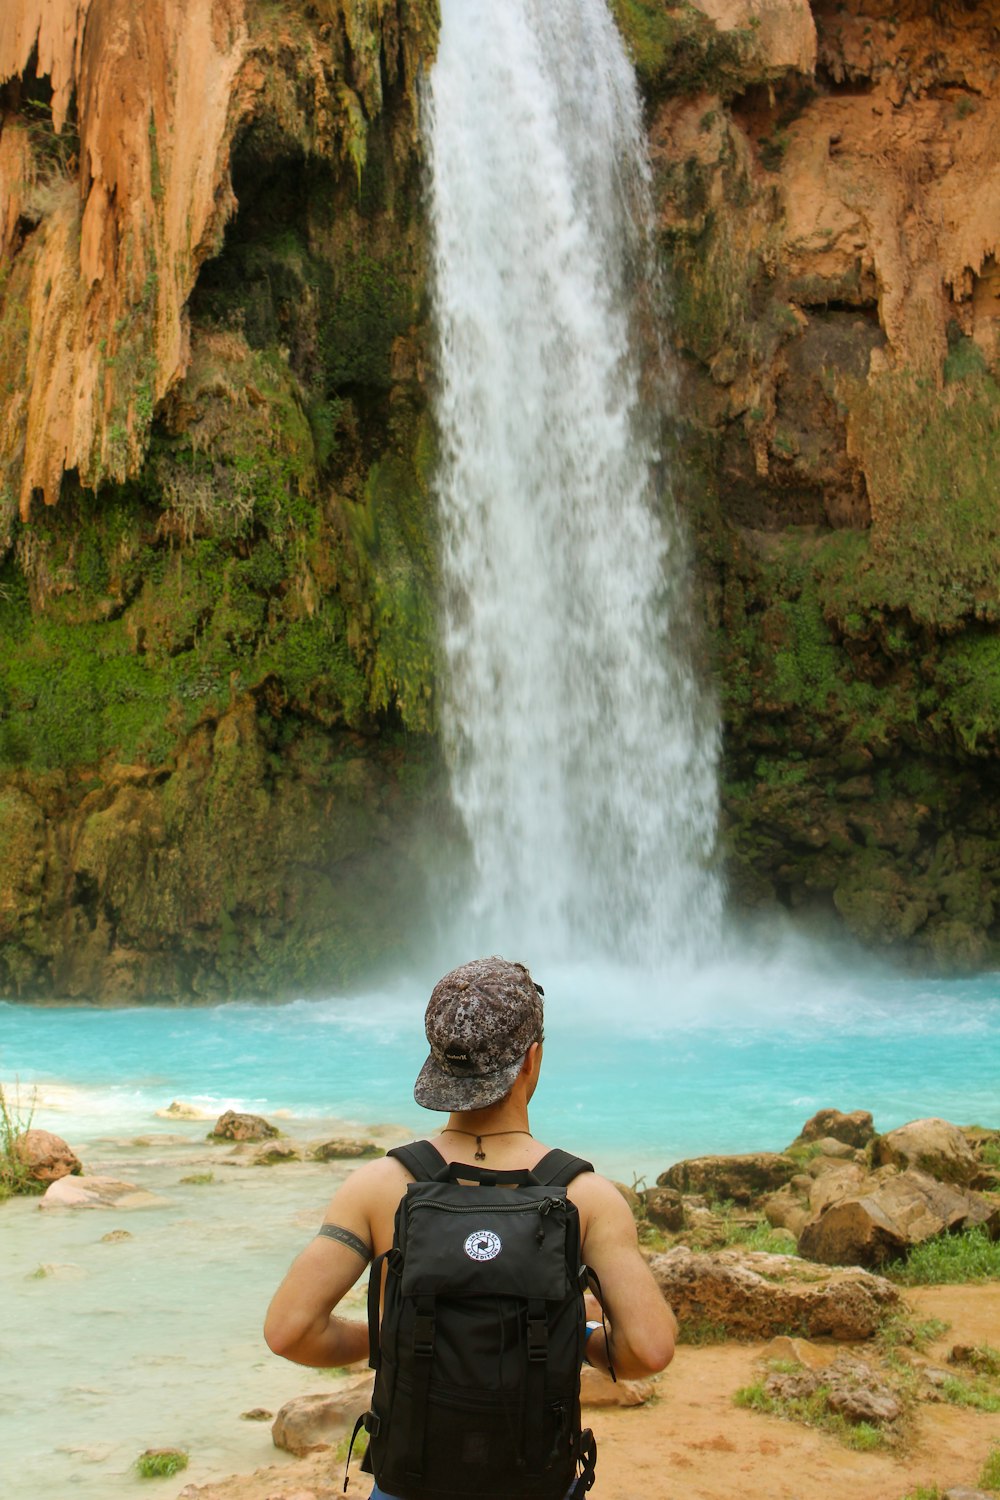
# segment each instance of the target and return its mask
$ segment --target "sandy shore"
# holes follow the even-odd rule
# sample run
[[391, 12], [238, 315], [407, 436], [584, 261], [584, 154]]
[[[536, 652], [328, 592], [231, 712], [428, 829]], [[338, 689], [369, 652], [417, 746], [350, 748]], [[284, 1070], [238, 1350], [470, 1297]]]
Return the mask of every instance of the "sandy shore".
[[[730, 1343], [708, 1348], [681, 1347], [671, 1368], [657, 1381], [658, 1397], [643, 1408], [597, 1411], [587, 1416], [598, 1435], [600, 1454], [595, 1500], [748, 1500], [900, 1500], [916, 1486], [974, 1486], [992, 1444], [1000, 1440], [1000, 1416], [939, 1403], [921, 1403], [907, 1441], [895, 1452], [855, 1453], [824, 1432], [734, 1407], [733, 1393], [759, 1375], [764, 1345]], [[939, 1318], [951, 1324], [947, 1332], [925, 1351], [928, 1361], [944, 1363], [952, 1343], [1000, 1343], [1000, 1283], [982, 1286], [921, 1288], [907, 1294], [907, 1303], [920, 1318]], [[287, 1465], [183, 1490], [184, 1500], [332, 1500], [341, 1492], [342, 1472], [327, 1452]], [[370, 1493], [370, 1480], [352, 1471], [348, 1492], [349, 1500], [361, 1500]]]

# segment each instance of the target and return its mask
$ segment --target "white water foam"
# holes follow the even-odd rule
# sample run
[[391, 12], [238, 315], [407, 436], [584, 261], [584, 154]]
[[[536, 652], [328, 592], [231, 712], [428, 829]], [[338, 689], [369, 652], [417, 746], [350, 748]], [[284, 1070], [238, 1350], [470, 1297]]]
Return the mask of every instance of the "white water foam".
[[572, 958], [635, 960], [654, 965], [703, 957], [717, 941], [722, 891], [711, 865], [717, 805], [715, 720], [690, 663], [684, 606], [685, 551], [640, 400], [640, 362], [634, 347], [635, 296], [651, 269], [649, 174], [635, 77], [603, 0], [443, 0], [440, 49], [432, 74], [427, 117], [434, 241], [434, 303], [439, 336], [440, 509], [442, 525], [447, 683], [442, 714], [455, 800], [472, 844], [477, 877], [461, 922], [464, 948], [529, 954], [538, 966]]

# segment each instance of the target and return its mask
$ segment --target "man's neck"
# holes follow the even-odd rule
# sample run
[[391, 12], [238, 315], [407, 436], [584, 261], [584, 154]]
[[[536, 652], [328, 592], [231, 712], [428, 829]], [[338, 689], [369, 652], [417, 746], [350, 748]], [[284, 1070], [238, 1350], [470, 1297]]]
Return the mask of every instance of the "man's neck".
[[530, 1134], [526, 1104], [508, 1100], [495, 1107], [476, 1111], [454, 1112], [449, 1116], [445, 1130], [479, 1137], [496, 1136], [506, 1134]]

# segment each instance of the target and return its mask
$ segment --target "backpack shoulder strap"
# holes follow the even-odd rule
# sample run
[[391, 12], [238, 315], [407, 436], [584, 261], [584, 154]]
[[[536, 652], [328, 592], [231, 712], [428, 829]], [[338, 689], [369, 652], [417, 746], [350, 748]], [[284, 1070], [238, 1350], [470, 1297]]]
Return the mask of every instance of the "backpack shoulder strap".
[[418, 1181], [427, 1181], [436, 1177], [448, 1165], [434, 1146], [428, 1140], [418, 1140], [406, 1146], [397, 1146], [387, 1151], [386, 1155], [399, 1160], [406, 1170]]
[[541, 1185], [567, 1187], [578, 1176], [586, 1172], [593, 1172], [594, 1168], [591, 1163], [559, 1149], [553, 1149], [542, 1158], [532, 1170], [532, 1174]]

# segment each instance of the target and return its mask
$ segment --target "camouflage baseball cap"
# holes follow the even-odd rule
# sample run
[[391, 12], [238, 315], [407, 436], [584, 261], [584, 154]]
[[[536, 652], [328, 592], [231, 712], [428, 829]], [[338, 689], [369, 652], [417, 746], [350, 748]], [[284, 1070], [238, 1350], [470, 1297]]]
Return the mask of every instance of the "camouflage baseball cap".
[[427, 1109], [443, 1111], [465, 1111], [485, 1108], [503, 1099], [514, 1083], [527, 1049], [543, 1035], [543, 992], [523, 965], [494, 956], [466, 963], [443, 977], [433, 989], [425, 1014], [425, 1029], [431, 1052], [417, 1078], [414, 1090], [415, 1101]]

